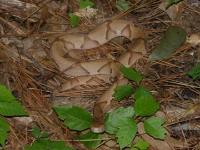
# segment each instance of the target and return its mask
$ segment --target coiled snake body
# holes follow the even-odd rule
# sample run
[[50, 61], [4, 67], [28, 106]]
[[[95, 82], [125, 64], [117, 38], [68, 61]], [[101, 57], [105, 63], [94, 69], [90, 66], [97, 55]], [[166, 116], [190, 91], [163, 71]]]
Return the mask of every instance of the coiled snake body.
[[131, 40], [140, 38], [144, 38], [144, 31], [138, 27], [135, 26], [132, 22], [124, 20], [114, 20], [105, 22], [86, 34], [70, 34], [62, 35], [55, 40], [52, 45], [51, 50], [51, 56], [54, 60], [58, 66], [60, 71], [65, 73], [69, 77], [73, 78], [66, 82], [61, 86], [61, 91], [69, 90], [69, 89], [78, 86], [76, 85], [89, 84], [90, 79], [95, 77], [105, 82], [109, 82], [111, 77], [117, 78], [116, 83], [115, 81], [109, 90], [105, 92], [95, 104], [93, 114], [94, 122], [91, 128], [93, 132], [103, 132], [104, 128], [103, 121], [105, 112], [108, 111], [112, 98], [113, 91], [116, 86], [122, 84], [127, 84], [127, 80], [122, 78], [119, 74], [119, 67], [122, 65], [129, 67], [133, 65], [139, 58], [141, 58], [142, 54], [137, 52], [145, 49], [143, 40], [138, 40], [132, 49], [132, 51], [128, 51], [120, 57], [118, 61], [116, 61], [109, 59], [96, 60], [84, 62], [80, 62], [75, 59], [71, 58], [66, 58], [65, 55], [71, 50], [79, 50], [90, 49], [98, 47], [108, 42], [112, 39], [116, 37], [122, 36], [127, 38]]

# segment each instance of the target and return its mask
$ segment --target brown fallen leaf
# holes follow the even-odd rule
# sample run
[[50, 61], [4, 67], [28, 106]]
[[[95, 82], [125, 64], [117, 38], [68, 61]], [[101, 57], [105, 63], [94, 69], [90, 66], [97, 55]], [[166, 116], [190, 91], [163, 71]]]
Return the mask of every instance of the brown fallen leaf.
[[159, 10], [160, 9], [167, 13], [167, 14], [170, 18], [171, 20], [175, 20], [179, 14], [183, 11], [182, 3], [181, 2], [175, 5], [173, 5], [167, 9], [166, 8], [167, 4], [164, 0], [159, 6]]
[[191, 35], [187, 37], [186, 42], [193, 45], [194, 46], [198, 45], [199, 43], [200, 45], [200, 33], [193, 33], [195, 34], [191, 34]]
[[23, 30], [25, 30], [24, 27], [22, 31], [21, 26], [19, 27], [16, 23], [7, 21], [7, 20], [1, 17], [0, 18], [0, 22], [6, 24], [10, 29], [11, 27], [11, 31], [12, 29], [16, 34], [20, 36], [24, 36], [28, 34]]

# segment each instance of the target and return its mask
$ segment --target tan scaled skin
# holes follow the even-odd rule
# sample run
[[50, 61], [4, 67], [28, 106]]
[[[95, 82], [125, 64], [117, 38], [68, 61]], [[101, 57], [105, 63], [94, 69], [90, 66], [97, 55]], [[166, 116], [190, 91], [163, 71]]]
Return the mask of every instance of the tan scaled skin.
[[[91, 127], [91, 130], [96, 133], [100, 133], [104, 131], [104, 121], [105, 113], [109, 111], [112, 99], [113, 99], [112, 95], [114, 94], [114, 90], [117, 86], [122, 85], [128, 84], [128, 80], [124, 78], [123, 77], [123, 76], [119, 74], [119, 75], [117, 78], [117, 79], [112, 85], [96, 102], [94, 106], [93, 113], [93, 123]], [[123, 65], [127, 67], [130, 67], [143, 56], [140, 52], [139, 54], [138, 51], [145, 51], [145, 45], [143, 40], [138, 40], [135, 44], [135, 45], [132, 49], [132, 51], [129, 51], [120, 57], [119, 62]]]
[[113, 84], [108, 91], [106, 91], [94, 105], [94, 115], [93, 113], [94, 121], [91, 130], [94, 132], [103, 132], [104, 130], [103, 119], [104, 121], [104, 115], [109, 109], [114, 89], [117, 85], [126, 84], [128, 81], [120, 76], [120, 67], [123, 65], [129, 67], [133, 65], [136, 61], [142, 57], [142, 54], [137, 51], [145, 51], [144, 40], [138, 40], [132, 49], [133, 50], [128, 51], [119, 58], [118, 61], [110, 59], [104, 59], [82, 62], [76, 59], [65, 57], [67, 53], [71, 50], [79, 50], [90, 49], [98, 47], [108, 42], [112, 39], [121, 36], [128, 38], [130, 40], [141, 38], [144, 38], [144, 31], [141, 29], [135, 26], [132, 22], [124, 20], [114, 20], [105, 22], [86, 34], [78, 34], [80, 33], [62, 35], [57, 38], [53, 43], [51, 49], [51, 56], [54, 60], [58, 66], [60, 71], [66, 74], [66, 76], [73, 78], [62, 84], [61, 91], [68, 90], [75, 87], [79, 85], [88, 84], [93, 85], [97, 85], [99, 84], [92, 81], [103, 81], [107, 83], [112, 83], [110, 79], [118, 79]]

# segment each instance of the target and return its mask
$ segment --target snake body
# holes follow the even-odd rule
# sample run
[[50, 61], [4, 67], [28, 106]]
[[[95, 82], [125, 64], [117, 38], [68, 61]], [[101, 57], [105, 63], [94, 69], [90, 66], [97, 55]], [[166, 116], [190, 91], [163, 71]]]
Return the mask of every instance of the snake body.
[[89, 82], [94, 79], [98, 79], [108, 83], [112, 81], [109, 79], [118, 79], [113, 84], [108, 91], [105, 92], [95, 104], [93, 118], [94, 116], [94, 122], [91, 128], [93, 132], [101, 132], [104, 130], [103, 125], [103, 120], [105, 112], [109, 109], [110, 103], [112, 99], [113, 89], [118, 85], [127, 83], [127, 80], [122, 78], [119, 74], [119, 68], [123, 65], [129, 67], [133, 65], [143, 54], [136, 52], [145, 49], [143, 40], [138, 40], [132, 50], [128, 51], [119, 58], [118, 61], [110, 59], [102, 59], [82, 62], [78, 60], [71, 57], [66, 57], [70, 50], [79, 50], [90, 49], [98, 47], [108, 42], [114, 38], [121, 36], [128, 38], [130, 40], [141, 38], [144, 38], [144, 31], [140, 28], [135, 26], [132, 22], [124, 20], [114, 20], [105, 22], [86, 34], [77, 33], [71, 34], [67, 34], [59, 36], [52, 44], [51, 51], [51, 56], [54, 60], [58, 66], [60, 71], [62, 72], [71, 79], [62, 84], [61, 91], [68, 90], [79, 85], [85, 84], [89, 84], [93, 85], [98, 83]]

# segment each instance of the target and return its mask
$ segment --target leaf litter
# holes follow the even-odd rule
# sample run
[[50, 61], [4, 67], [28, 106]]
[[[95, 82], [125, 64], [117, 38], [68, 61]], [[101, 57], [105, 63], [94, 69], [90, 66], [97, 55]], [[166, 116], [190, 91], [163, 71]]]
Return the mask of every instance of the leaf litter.
[[[38, 1], [18, 1], [22, 3], [31, 4], [27, 9], [20, 9], [17, 7], [8, 13], [8, 10], [4, 9], [0, 6], [1, 15], [0, 22], [0, 34], [4, 39], [4, 41], [1, 37], [0, 64], [1, 69], [0, 74], [0, 82], [4, 84], [11, 89], [14, 94], [22, 101], [30, 116], [41, 129], [50, 133], [50, 139], [64, 140], [69, 139], [68, 143], [77, 149], [84, 149], [83, 145], [77, 141], [73, 141], [73, 137], [79, 134], [69, 131], [63, 127], [62, 123], [52, 111], [51, 107], [51, 103], [58, 104], [68, 103], [69, 104], [76, 104], [91, 111], [95, 99], [99, 97], [110, 85], [102, 83], [101, 86], [93, 87], [83, 86], [65, 93], [65, 97], [53, 97], [54, 89], [58, 88], [67, 78], [57, 70], [56, 66], [49, 56], [50, 43], [48, 41], [50, 35], [65, 32], [86, 32], [90, 30], [109, 16], [119, 15], [136, 21], [140, 27], [147, 29], [150, 33], [146, 44], [149, 54], [159, 45], [162, 35], [166, 32], [168, 27], [175, 25], [184, 29], [188, 35], [200, 34], [198, 21], [200, 9], [197, 6], [198, 2], [194, 1], [183, 1], [184, 9], [177, 17], [173, 17], [173, 22], [169, 19], [169, 14], [159, 9], [158, 10], [159, 2], [154, 0], [148, 1], [132, 1], [131, 12], [118, 11], [114, 1], [104, 1], [108, 8], [103, 7], [103, 4], [99, 4], [98, 1], [94, 1], [94, 8], [98, 9], [98, 13], [94, 15], [95, 17], [89, 20], [83, 17], [78, 25], [76, 29], [70, 27], [67, 12], [71, 11], [75, 12], [79, 9], [79, 5], [77, 1], [69, 2], [65, 1], [46, 1], [42, 2]], [[166, 128], [170, 131], [164, 141], [158, 141], [145, 134], [140, 136], [145, 140], [153, 147], [156, 145], [158, 149], [162, 144], [162, 150], [171, 147], [176, 147], [184, 149], [192, 146], [193, 148], [198, 150], [198, 134], [200, 130], [197, 125], [199, 121], [198, 118], [199, 114], [198, 110], [199, 102], [198, 98], [199, 94], [199, 80], [193, 80], [185, 74], [189, 70], [199, 62], [197, 52], [199, 45], [198, 37], [186, 43], [190, 45], [185, 48], [185, 43], [181, 42], [175, 47], [179, 51], [173, 51], [173, 55], [168, 55], [168, 60], [149, 62], [145, 59], [136, 63], [134, 67], [141, 71], [144, 75], [144, 79], [141, 84], [150, 89], [157, 92], [156, 97], [161, 103], [163, 109], [166, 113]], [[10, 133], [7, 145], [8, 149], [14, 149], [28, 143], [32, 143], [33, 139], [29, 130], [21, 130], [21, 128], [30, 129], [32, 128], [31, 124], [25, 124], [21, 123], [16, 119], [8, 119], [10, 125], [15, 126]], [[110, 44], [106, 44], [103, 49], [109, 52], [109, 57], [118, 57], [127, 46], [128, 42], [124, 38], [121, 45], [114, 41]], [[93, 57], [107, 57], [106, 52], [98, 52], [99, 48], [94, 55], [94, 51], [89, 51], [81, 53], [81, 58], [88, 59], [96, 59]], [[96, 149], [119, 149], [117, 144], [108, 145], [106, 140]], [[128, 100], [120, 102], [113, 102], [113, 105], [119, 106], [123, 105], [128, 106], [133, 99]], [[50, 15], [51, 16], [44, 18], [41, 14], [45, 5]], [[180, 110], [182, 110], [181, 114], [190, 114], [188, 115], [169, 115], [169, 114]], [[61, 6], [67, 6], [67, 2], [69, 6], [64, 11], [60, 11]], [[187, 91], [183, 96], [183, 89]], [[125, 3], [125, 11], [128, 8]], [[190, 98], [185, 99], [185, 95]], [[114, 46], [110, 49], [110, 45]]]

